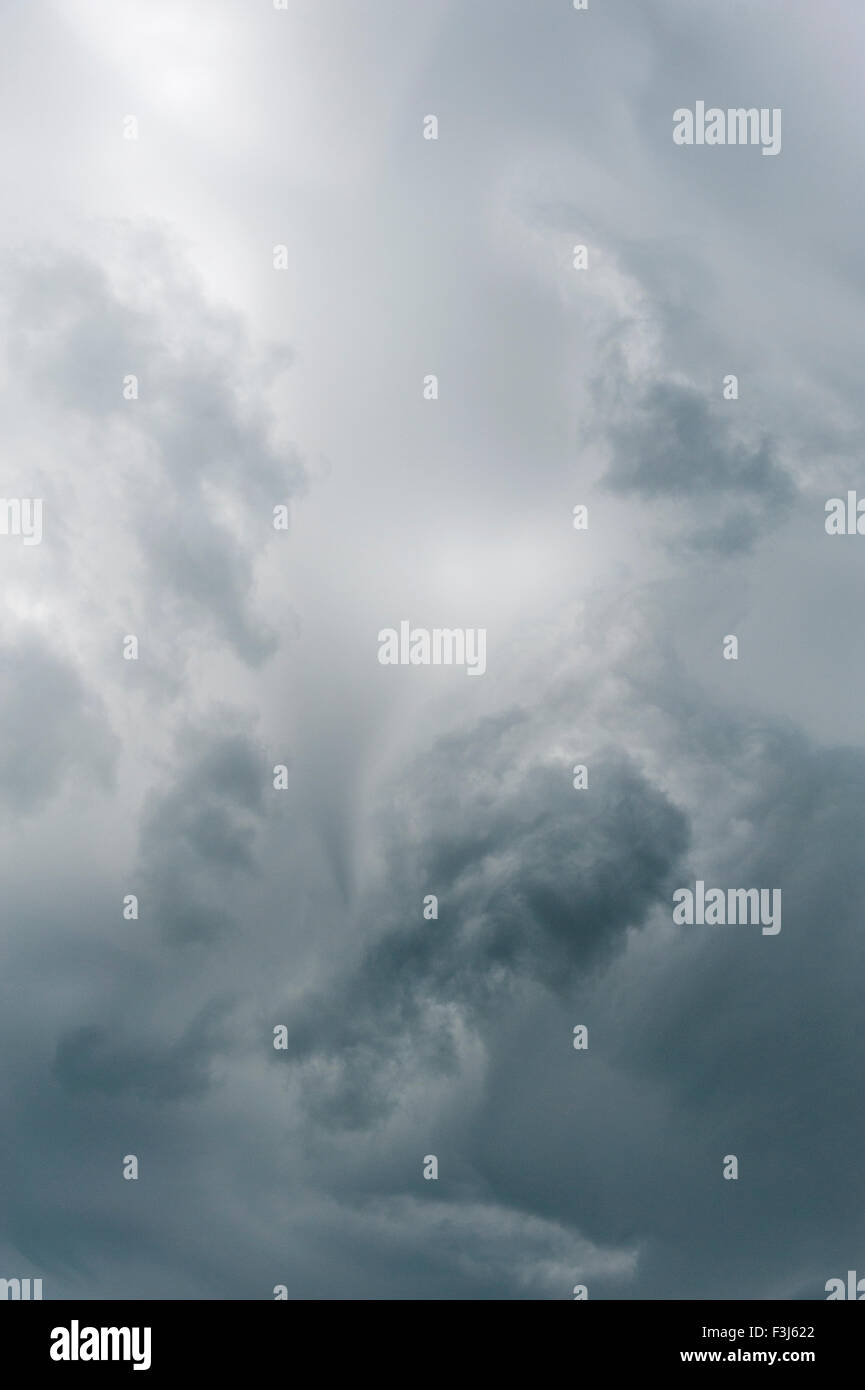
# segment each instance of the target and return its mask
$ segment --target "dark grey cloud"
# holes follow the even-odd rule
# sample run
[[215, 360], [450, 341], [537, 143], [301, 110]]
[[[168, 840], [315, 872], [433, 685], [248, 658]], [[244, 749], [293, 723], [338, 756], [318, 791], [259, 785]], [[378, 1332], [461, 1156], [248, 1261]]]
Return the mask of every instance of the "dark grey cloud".
[[[481, 1099], [440, 1117], [430, 1150], [444, 1155], [466, 1200], [482, 1195], [498, 1209], [554, 1221], [596, 1245], [639, 1251], [632, 1277], [599, 1271], [592, 1288], [601, 1297], [683, 1297], [751, 1297], [817, 1298], [834, 1267], [843, 1265], [859, 1197], [854, 1158], [863, 1138], [853, 1093], [864, 1057], [852, 1021], [862, 952], [858, 921], [865, 886], [853, 848], [860, 838], [865, 760], [857, 749], [818, 750], [790, 725], [736, 719], [715, 708], [677, 672], [682, 686], [666, 700], [663, 751], [672, 766], [688, 766], [697, 778], [689, 815], [629, 767], [598, 760], [593, 793], [532, 796], [533, 771], [513, 780], [507, 794], [497, 784], [500, 744], [467, 734], [456, 764], [441, 746], [408, 771], [391, 822], [388, 889], [402, 904], [399, 924], [384, 932], [345, 983], [311, 1002], [289, 1028], [288, 1066], [301, 1064], [310, 1122], [383, 1135], [388, 1116], [424, 1078], [442, 1074], [455, 1087], [467, 1068], [457, 1018], [479, 1038], [486, 1060]], [[781, 886], [785, 917], [777, 940], [745, 928], [671, 928], [671, 889], [698, 877], [712, 883]], [[420, 920], [420, 897], [435, 886], [433, 866], [449, 886], [438, 923]], [[737, 1153], [748, 1184], [724, 1184], [720, 1168], [725, 1154]], [[574, 1022], [590, 1026], [591, 1049], [577, 1056], [569, 1044]], [[490, 1290], [521, 1295], [513, 1281], [487, 1268]], [[609, 910], [619, 894], [622, 922], [644, 928], [624, 939]], [[531, 832], [541, 806], [550, 810], [542, 849]], [[660, 695], [648, 682], [633, 690], [634, 703]], [[553, 829], [557, 810], [569, 827], [561, 845]], [[457, 801], [452, 768], [471, 794]], [[832, 1172], [831, 1198], [820, 1174]], [[506, 891], [494, 885], [500, 863]]]
[[[862, 963], [860, 907], [865, 886], [850, 847], [860, 832], [864, 764], [859, 750], [817, 751], [791, 729], [731, 727], [723, 722], [727, 758], [711, 779], [724, 806], [725, 835], [708, 839], [690, 858], [681, 882], [782, 885], [785, 923], [777, 940], [735, 929], [687, 929], [617, 962], [606, 979], [576, 990], [569, 1011], [537, 1007], [496, 1053], [484, 1106], [471, 1122], [476, 1164], [500, 1201], [576, 1221], [591, 1240], [634, 1241], [640, 1248], [638, 1277], [623, 1290], [602, 1282], [602, 1296], [685, 1297], [711, 1298], [822, 1297], [824, 1283], [855, 1248], [859, 1201], [854, 1155], [862, 1143], [862, 1121], [854, 1096], [864, 1048], [851, 1020]], [[570, 1018], [590, 1024], [591, 1049], [575, 1068], [565, 1044]], [[740, 1157], [739, 1184], [721, 1182], [721, 1162], [728, 1152]], [[538, 1095], [545, 1096], [543, 1125], [537, 1125]]]
[[611, 457], [604, 481], [614, 491], [633, 494], [647, 500], [686, 500], [712, 517], [707, 525], [701, 518], [693, 521], [689, 542], [696, 547], [705, 546], [725, 554], [747, 550], [762, 531], [773, 529], [784, 517], [795, 493], [789, 474], [779, 465], [773, 443], [765, 437], [753, 446], [739, 440], [729, 422], [729, 411], [737, 405], [727, 402], [728, 419], [723, 418], [724, 402], [711, 406], [696, 388], [661, 379], [639, 388], [636, 398], [629, 400], [627, 388], [608, 395], [605, 412], [610, 421], [606, 431]]
[[54, 1071], [59, 1083], [70, 1094], [93, 1091], [110, 1096], [128, 1092], [150, 1102], [166, 1102], [195, 1095], [207, 1088], [213, 1041], [205, 1021], [196, 1018], [185, 1035], [175, 1042], [143, 1043], [122, 1039], [122, 1025], [116, 1019], [110, 1029], [102, 1025], [82, 1025], [59, 1040]]
[[[338, 1125], [370, 1124], [388, 1108], [394, 1056], [407, 1055], [433, 1069], [455, 1067], [454, 1009], [476, 1024], [533, 985], [562, 995], [620, 946], [628, 927], [639, 927], [667, 891], [671, 874], [688, 841], [687, 817], [627, 759], [612, 753], [593, 763], [591, 795], [573, 790], [567, 767], [532, 765], [516, 776], [511, 757], [521, 717], [516, 714], [443, 739], [413, 766], [395, 797], [395, 811], [381, 829], [388, 850], [387, 899], [370, 903], [365, 912], [394, 918], [342, 985], [328, 981], [328, 994], [303, 1002], [299, 1015], [289, 1020], [289, 1049], [276, 1057], [310, 1066], [309, 1105]], [[423, 898], [440, 891], [439, 920], [422, 920]], [[323, 1058], [330, 1068], [326, 1081], [316, 1063]], [[411, 840], [399, 827], [411, 821]]]
[[265, 791], [273, 776], [250, 732], [240, 730], [243, 720], [237, 711], [223, 707], [203, 726], [184, 726], [176, 736], [173, 784], [151, 797], [142, 814], [140, 845], [143, 910], [169, 942], [206, 940], [240, 924], [230, 914], [228, 890], [262, 872], [256, 852], [256, 837], [266, 814]]
[[45, 639], [27, 631], [6, 641], [0, 662], [0, 721], [5, 732], [0, 755], [0, 793], [8, 810], [28, 814], [38, 810], [72, 779], [108, 790], [112, 783], [120, 743], [111, 725], [108, 711], [96, 692], [90, 689], [73, 662]]

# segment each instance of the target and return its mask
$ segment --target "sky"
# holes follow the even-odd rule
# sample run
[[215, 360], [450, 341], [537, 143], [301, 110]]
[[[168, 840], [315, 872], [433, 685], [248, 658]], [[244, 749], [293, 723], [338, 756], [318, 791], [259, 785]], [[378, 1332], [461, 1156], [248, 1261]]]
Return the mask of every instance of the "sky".
[[[44, 1299], [545, 1299], [824, 1299], [826, 1282], [862, 1265], [864, 781], [862, 536], [826, 534], [826, 500], [861, 488], [862, 161], [863, 9], [855, 0], [594, 0], [581, 12], [568, 0], [288, 0], [2, 0], [0, 147], [8, 201], [0, 235], [0, 448], [4, 499], [43, 499], [41, 542], [0, 534], [0, 1000], [0, 1278], [42, 1277]], [[675, 144], [673, 112], [697, 105], [781, 110], [782, 149]], [[401, 624], [486, 632], [486, 668], [380, 664], [379, 633]], [[781, 890], [783, 926], [676, 924], [672, 894], [696, 885]]]

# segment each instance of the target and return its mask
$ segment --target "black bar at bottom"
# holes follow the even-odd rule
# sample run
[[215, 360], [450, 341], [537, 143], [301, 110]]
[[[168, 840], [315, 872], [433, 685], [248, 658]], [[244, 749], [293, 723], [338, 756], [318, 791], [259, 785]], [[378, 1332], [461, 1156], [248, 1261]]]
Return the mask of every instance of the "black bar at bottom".
[[648, 1301], [520, 1302], [273, 1302], [155, 1301], [9, 1302], [0, 1307], [4, 1365], [19, 1374], [46, 1373], [52, 1378], [108, 1373], [158, 1381], [164, 1376], [193, 1372], [199, 1385], [239, 1372], [303, 1378], [351, 1371], [412, 1381], [440, 1373], [444, 1378], [480, 1359], [486, 1377], [499, 1366], [512, 1379], [520, 1374], [518, 1362], [535, 1363], [533, 1382], [553, 1374], [550, 1358], [555, 1355], [576, 1370], [662, 1372], [702, 1365], [784, 1367], [792, 1364], [824, 1375], [856, 1367], [865, 1325], [862, 1315], [836, 1302], [652, 1302]]

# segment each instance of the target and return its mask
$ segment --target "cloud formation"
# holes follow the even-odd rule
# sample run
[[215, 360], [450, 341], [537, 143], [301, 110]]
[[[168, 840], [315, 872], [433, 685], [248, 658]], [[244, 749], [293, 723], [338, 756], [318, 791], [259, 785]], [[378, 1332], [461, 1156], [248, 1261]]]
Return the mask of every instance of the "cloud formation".
[[[120, 1], [108, 30], [99, 6], [75, 0], [49, 29], [32, 6], [9, 15], [1, 100], [16, 207], [2, 238], [4, 493], [45, 499], [43, 543], [0, 535], [0, 800], [4, 814], [0, 1112], [0, 1277], [43, 1277], [46, 1297], [270, 1298], [279, 1284], [294, 1298], [566, 1299], [585, 1281], [593, 1298], [822, 1298], [825, 1281], [859, 1259], [863, 754], [858, 541], [825, 537], [823, 500], [858, 485], [860, 285], [856, 239], [859, 74], [809, 7], [718, 7], [681, 0], [573, 9], [478, 0], [470, 7], [382, 0], [357, 11], [301, 2], [285, 12], [215, 0], [205, 30], [184, 0]], [[747, 88], [757, 105], [784, 106], [784, 153], [776, 160], [672, 145], [671, 112], [702, 91], [728, 105]], [[405, 617], [423, 626], [485, 627], [489, 661], [482, 680], [444, 669], [379, 667], [375, 633]], [[696, 880], [782, 888], [783, 931], [674, 926], [672, 891]], [[855, 53], [863, 16], [840, 5]], [[274, 505], [291, 508], [289, 534], [273, 530]], [[142, 117], [138, 142], [122, 139], [129, 110]], [[427, 112], [440, 116], [440, 141], [422, 140]], [[721, 659], [727, 633], [740, 636], [739, 662]], [[739, 1181], [721, 1178], [727, 1153], [740, 1157]], [[124, 1155], [140, 1158], [140, 1180], [123, 1180]], [[740, 376], [739, 400], [721, 395], [727, 373]], [[423, 399], [426, 374], [439, 376], [439, 400]]]

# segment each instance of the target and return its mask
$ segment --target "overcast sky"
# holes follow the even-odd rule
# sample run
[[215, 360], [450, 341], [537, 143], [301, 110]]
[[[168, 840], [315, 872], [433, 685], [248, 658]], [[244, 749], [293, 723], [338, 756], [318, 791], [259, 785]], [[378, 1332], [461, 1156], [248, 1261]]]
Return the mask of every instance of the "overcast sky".
[[[0, 235], [0, 433], [4, 498], [43, 498], [42, 543], [0, 535], [0, 808], [1, 1277], [42, 1277], [45, 1298], [210, 1298], [436, 1299], [591, 1299], [823, 1298], [825, 1282], [861, 1265], [865, 780], [863, 537], [826, 535], [825, 500], [864, 487], [861, 366], [865, 12], [856, 0], [592, 0], [586, 13], [561, 0], [288, 0], [3, 0], [0, 144], [7, 207]], [[487, 671], [378, 664], [378, 631], [400, 624], [487, 630]], [[782, 151], [673, 144], [673, 112], [696, 105], [782, 109]], [[783, 927], [673, 925], [672, 892], [695, 884], [782, 889]], [[588, 766], [589, 789], [573, 790], [574, 764]]]

